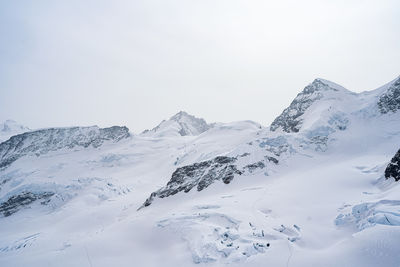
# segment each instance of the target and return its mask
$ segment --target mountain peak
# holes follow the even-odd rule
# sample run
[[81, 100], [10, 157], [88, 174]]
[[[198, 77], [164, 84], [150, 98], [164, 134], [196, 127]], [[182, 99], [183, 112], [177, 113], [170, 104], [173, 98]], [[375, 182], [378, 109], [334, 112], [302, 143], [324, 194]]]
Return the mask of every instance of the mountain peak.
[[169, 119], [171, 120], [178, 121], [184, 118], [196, 118], [192, 115], [191, 115], [184, 111], [180, 111], [174, 115]]
[[327, 91], [331, 90], [336, 91], [348, 91], [347, 89], [342, 86], [338, 84], [322, 78], [315, 78], [313, 82], [306, 87], [305, 88], [303, 91], [312, 89], [314, 91]]
[[340, 92], [355, 94], [341, 86], [337, 84], [327, 80], [320, 78], [316, 78], [313, 82], [308, 85], [302, 90], [285, 110], [274, 120], [270, 127], [271, 131], [276, 131], [274, 130], [281, 129], [286, 133], [298, 132], [302, 126], [303, 122], [303, 116], [308, 109], [315, 103], [320, 100], [324, 98], [340, 98], [342, 94]]
[[184, 111], [180, 111], [174, 115], [168, 120], [163, 121], [157, 126], [151, 130], [144, 131], [143, 134], [155, 134], [158, 136], [174, 135], [187, 136], [195, 136], [200, 134], [206, 131], [213, 126], [208, 124], [204, 119], [195, 117], [196, 116], [191, 115]]

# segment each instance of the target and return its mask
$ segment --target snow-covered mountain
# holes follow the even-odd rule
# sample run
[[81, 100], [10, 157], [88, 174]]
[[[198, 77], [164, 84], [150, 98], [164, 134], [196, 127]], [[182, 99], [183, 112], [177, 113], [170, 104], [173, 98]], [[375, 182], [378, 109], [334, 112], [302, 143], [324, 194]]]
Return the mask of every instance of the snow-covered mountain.
[[10, 120], [6, 120], [5, 122], [1, 123], [0, 124], [0, 142], [4, 141], [11, 137], [11, 136], [26, 132], [31, 130], [27, 127], [17, 123], [16, 121]]
[[315, 266], [398, 266], [400, 251], [400, 189], [399, 185], [400, 111], [400, 77], [370, 92], [355, 93], [327, 80], [317, 79], [303, 89], [284, 111], [266, 128], [252, 121], [209, 124], [182, 111], [151, 130], [138, 135], [129, 134], [128, 128], [116, 126], [102, 129], [94, 127], [50, 128], [16, 135], [0, 145], [0, 266], [52, 265], [63, 266], [132, 266], [190, 266], [198, 264], [205, 266]]
[[142, 135], [157, 137], [174, 136], [178, 135], [183, 136], [195, 136], [200, 134], [208, 130], [214, 126], [209, 124], [205, 120], [201, 118], [197, 118], [183, 111], [180, 111], [168, 120], [164, 120], [157, 126], [151, 130], [147, 130], [142, 133]]
[[0, 144], [0, 168], [4, 168], [21, 157], [29, 155], [39, 156], [47, 153], [51, 151], [55, 151], [63, 149], [71, 149], [79, 147], [85, 148], [91, 146], [95, 148], [99, 147], [106, 141], [112, 141], [117, 142], [124, 138], [129, 137], [129, 131], [127, 127], [122, 127], [116, 126], [108, 128], [99, 128], [96, 126], [91, 127], [52, 128], [39, 130], [24, 133], [13, 136], [8, 140]]

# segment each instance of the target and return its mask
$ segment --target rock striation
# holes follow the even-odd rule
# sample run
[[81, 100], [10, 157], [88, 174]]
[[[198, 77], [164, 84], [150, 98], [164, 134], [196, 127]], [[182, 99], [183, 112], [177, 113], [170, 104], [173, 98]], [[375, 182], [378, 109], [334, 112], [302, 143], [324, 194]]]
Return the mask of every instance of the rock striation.
[[77, 147], [85, 148], [90, 147], [96, 148], [100, 146], [105, 142], [117, 142], [125, 138], [129, 137], [129, 129], [126, 127], [115, 126], [107, 128], [100, 128], [96, 126], [90, 127], [51, 128], [38, 130], [24, 133], [13, 136], [8, 140], [0, 144], [0, 168], [6, 167], [25, 155], [32, 154], [37, 156], [61, 149], [71, 149]]
[[345, 89], [340, 86], [331, 82], [321, 79], [315, 79], [310, 85], [306, 86], [302, 92], [300, 92], [287, 108], [274, 120], [270, 127], [270, 131], [275, 131], [279, 129], [287, 133], [294, 133], [298, 132], [301, 128], [303, 121], [302, 117], [305, 113], [307, 109], [311, 107], [316, 101], [322, 99], [325, 91], [337, 91]]
[[391, 112], [393, 113], [400, 109], [400, 77], [392, 83], [385, 93], [384, 93], [380, 96], [378, 101], [377, 104], [379, 109], [382, 114], [385, 114]]

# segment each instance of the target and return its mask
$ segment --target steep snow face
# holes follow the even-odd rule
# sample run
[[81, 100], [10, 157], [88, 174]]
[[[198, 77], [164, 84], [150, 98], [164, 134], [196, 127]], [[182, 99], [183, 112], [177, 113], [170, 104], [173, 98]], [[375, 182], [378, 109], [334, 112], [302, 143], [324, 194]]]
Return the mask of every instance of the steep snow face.
[[210, 129], [214, 125], [207, 124], [205, 120], [201, 118], [197, 118], [181, 110], [180, 112], [171, 117], [169, 120], [161, 122], [159, 125], [151, 130], [148, 130], [142, 133], [143, 135], [150, 136], [160, 137], [165, 136], [173, 136], [177, 135], [184, 136], [196, 136]]
[[5, 122], [1, 123], [0, 124], [0, 142], [2, 142], [6, 140], [11, 137], [11, 136], [16, 135], [21, 133], [30, 131], [30, 129], [12, 120], [6, 120]]
[[29, 154], [39, 156], [47, 153], [50, 151], [55, 151], [63, 148], [70, 149], [77, 147], [81, 147], [85, 148], [91, 146], [95, 148], [101, 146], [105, 141], [117, 142], [125, 138], [129, 137], [129, 131], [127, 127], [114, 126], [109, 128], [100, 128], [96, 126], [91, 127], [52, 128], [39, 130], [25, 133], [13, 136], [8, 140], [0, 144], [0, 168], [6, 167], [18, 159]]
[[288, 108], [285, 109], [273, 122], [270, 127], [271, 131], [275, 131], [280, 129], [284, 132], [288, 133], [292, 133], [299, 132], [302, 127], [304, 119], [303, 116], [310, 107], [316, 102], [324, 98], [328, 98], [333, 97], [334, 99], [336, 95], [344, 94], [347, 96], [352, 94], [352, 93], [339, 85], [326, 80], [320, 79], [315, 79], [311, 84], [304, 88], [304, 90], [297, 95]]
[[381, 113], [384, 114], [391, 112], [392, 113], [397, 112], [400, 108], [400, 77], [394, 81], [390, 84], [389, 88], [381, 95], [380, 96], [377, 104]]

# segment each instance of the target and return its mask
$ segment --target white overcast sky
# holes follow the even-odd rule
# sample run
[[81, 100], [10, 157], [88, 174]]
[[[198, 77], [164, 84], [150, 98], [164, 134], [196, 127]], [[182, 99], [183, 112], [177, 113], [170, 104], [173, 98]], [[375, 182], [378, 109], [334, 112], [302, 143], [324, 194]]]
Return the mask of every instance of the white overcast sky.
[[90, 125], [108, 126], [115, 125], [126, 125], [135, 133], [152, 127], [182, 109], [210, 122], [225, 122], [250, 119], [268, 126], [301, 90], [316, 77], [328, 79], [356, 92], [375, 89], [400, 75], [400, 1], [336, 0], [269, 1], [201, 0], [171, 1], [167, 0], [119, 1], [87, 0], [39, 1], [0, 1], [0, 120], [13, 119], [32, 128], [55, 126]]

